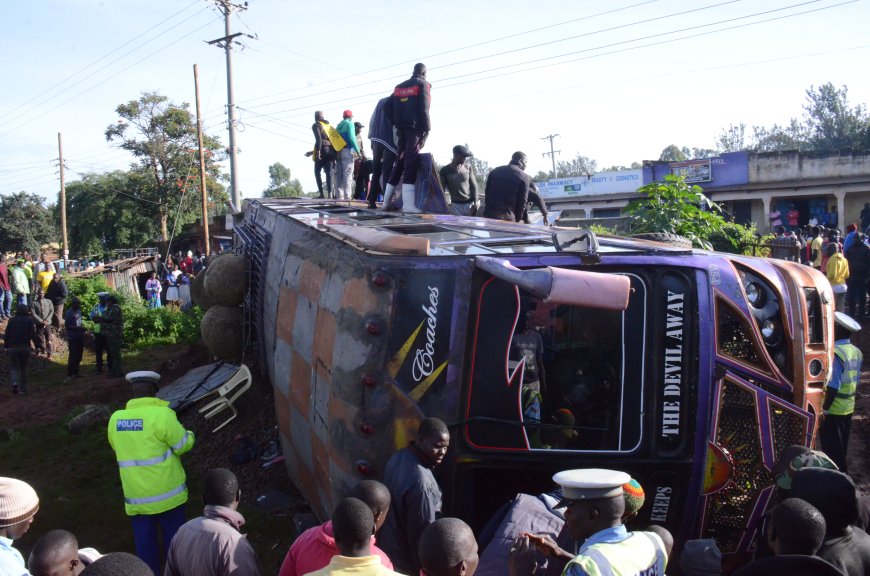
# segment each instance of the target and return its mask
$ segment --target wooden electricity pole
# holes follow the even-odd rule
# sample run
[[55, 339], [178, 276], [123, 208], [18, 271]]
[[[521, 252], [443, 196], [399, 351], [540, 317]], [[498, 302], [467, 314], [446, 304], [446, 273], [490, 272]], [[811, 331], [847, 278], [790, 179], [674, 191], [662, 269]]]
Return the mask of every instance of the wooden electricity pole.
[[202, 204], [202, 213], [203, 231], [205, 247], [205, 257], [209, 256], [210, 252], [209, 221], [207, 203], [206, 170], [203, 145], [203, 136], [198, 77], [198, 64], [194, 64], [193, 68], [194, 72], [196, 106], [198, 145], [201, 196]]
[[69, 254], [67, 228], [66, 199], [64, 173], [64, 166], [62, 146], [62, 136], [59, 131], [58, 135], [59, 161], [60, 187], [60, 213], [62, 233], [63, 255], [64, 269], [67, 270]]

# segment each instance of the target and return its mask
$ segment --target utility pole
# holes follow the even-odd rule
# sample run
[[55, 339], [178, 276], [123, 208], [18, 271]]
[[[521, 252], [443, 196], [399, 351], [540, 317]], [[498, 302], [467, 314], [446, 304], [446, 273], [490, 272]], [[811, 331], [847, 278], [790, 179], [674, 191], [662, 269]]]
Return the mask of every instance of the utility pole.
[[200, 184], [202, 204], [202, 213], [203, 229], [205, 248], [205, 256], [208, 257], [210, 253], [209, 222], [207, 203], [206, 175], [203, 142], [202, 119], [200, 105], [200, 98], [198, 78], [198, 65], [194, 64], [193, 68], [195, 85], [195, 93], [197, 124], [199, 163], [200, 175]]
[[64, 164], [62, 148], [62, 136], [60, 132], [58, 134], [59, 162], [60, 186], [60, 213], [62, 233], [63, 255], [64, 269], [67, 269], [69, 254], [67, 228], [66, 199], [64, 173]]
[[240, 193], [238, 181], [235, 113], [232, 73], [232, 45], [235, 38], [244, 34], [240, 33], [232, 34], [230, 22], [232, 13], [236, 11], [242, 11], [247, 9], [247, 2], [242, 5], [232, 3], [228, 0], [214, 0], [224, 15], [225, 21], [225, 36], [208, 42], [208, 44], [224, 48], [226, 55], [227, 83], [227, 103], [229, 138], [230, 168], [232, 199], [234, 210], [241, 210]]
[[553, 141], [555, 137], [559, 137], [559, 134], [551, 134], [545, 137], [539, 139], [545, 140], [549, 140], [550, 144], [550, 153], [543, 153], [542, 156], [550, 156], [552, 161], [553, 175], [554, 179], [558, 177], [556, 169], [555, 154], [561, 152], [561, 150], [553, 151]]

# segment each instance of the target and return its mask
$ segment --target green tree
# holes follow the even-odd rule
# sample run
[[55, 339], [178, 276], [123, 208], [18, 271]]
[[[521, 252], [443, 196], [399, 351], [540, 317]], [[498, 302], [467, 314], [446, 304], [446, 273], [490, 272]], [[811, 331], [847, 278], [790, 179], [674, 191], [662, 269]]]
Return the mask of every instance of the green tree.
[[[154, 209], [148, 210], [159, 223], [162, 240], [169, 237], [169, 218], [173, 214], [187, 222], [195, 219], [197, 202], [187, 201], [188, 195], [196, 199], [199, 194], [197, 129], [187, 103], [177, 105], [155, 92], [146, 92], [138, 99], [120, 105], [115, 109], [120, 118], [118, 122], [107, 127], [105, 134], [107, 141], [119, 143], [120, 147], [131, 152], [135, 159], [134, 170], [148, 176], [149, 182], [147, 197]], [[224, 206], [227, 201], [226, 191], [221, 182], [224, 178], [217, 163], [226, 154], [218, 139], [203, 134], [207, 193], [214, 205]], [[182, 206], [182, 197], [186, 200]]]
[[597, 160], [578, 154], [573, 159], [566, 161], [559, 161], [557, 164], [557, 171], [560, 177], [584, 177], [591, 178], [597, 171]]
[[845, 85], [839, 89], [829, 82], [815, 89], [811, 86], [806, 92], [806, 101], [804, 105], [804, 123], [811, 148], [818, 151], [851, 149], [856, 150], [865, 150], [870, 148], [870, 119], [865, 106], [860, 104], [851, 108], [848, 101], [848, 89]]
[[545, 182], [550, 179], [551, 175], [551, 173], [542, 171], [539, 171], [533, 178], [532, 176], [532, 180], [536, 182]]
[[8, 251], [22, 251], [26, 249], [32, 253], [37, 253], [42, 245], [57, 240], [59, 234], [51, 209], [45, 205], [42, 197], [22, 191], [18, 193], [0, 197], [0, 247]]
[[737, 125], [730, 124], [727, 129], [723, 129], [717, 139], [717, 151], [721, 153], [741, 151], [746, 149], [746, 126], [743, 122]]
[[638, 192], [642, 197], [632, 200], [626, 208], [625, 212], [631, 220], [632, 233], [665, 233], [683, 236], [691, 240], [694, 246], [707, 249], [712, 247], [709, 241], [711, 235], [721, 231], [726, 223], [721, 207], [704, 195], [703, 191], [699, 186], [687, 184], [682, 176], [667, 175], [664, 181], [656, 181], [639, 188]]
[[302, 186], [298, 179], [291, 179], [291, 173], [290, 169], [279, 162], [276, 162], [268, 167], [270, 182], [268, 187], [263, 193], [265, 197], [294, 197], [304, 195]]
[[112, 250], [119, 248], [133, 248], [153, 243], [160, 231], [153, 216], [154, 204], [150, 197], [150, 180], [139, 171], [115, 171], [102, 174], [84, 174], [82, 178], [67, 185], [67, 211], [69, 226], [68, 230], [71, 252], [82, 255], [107, 254]]
[[688, 155], [674, 144], [671, 144], [664, 149], [660, 155], [659, 160], [662, 161], [671, 162], [684, 161], [688, 159]]
[[758, 126], [753, 126], [753, 135], [751, 149], [761, 152], [771, 152], [789, 150], [810, 150], [806, 126], [802, 124], [793, 118], [786, 127], [775, 124], [769, 128]]
[[489, 166], [488, 162], [475, 157], [469, 157], [467, 160], [471, 166], [477, 183], [479, 195], [483, 195], [485, 191], [485, 184], [488, 176], [492, 169]]
[[614, 165], [610, 167], [603, 169], [602, 172], [620, 171], [625, 170], [634, 169], [638, 169], [642, 168], [642, 164], [637, 162], [632, 162], [629, 166], [621, 165]]

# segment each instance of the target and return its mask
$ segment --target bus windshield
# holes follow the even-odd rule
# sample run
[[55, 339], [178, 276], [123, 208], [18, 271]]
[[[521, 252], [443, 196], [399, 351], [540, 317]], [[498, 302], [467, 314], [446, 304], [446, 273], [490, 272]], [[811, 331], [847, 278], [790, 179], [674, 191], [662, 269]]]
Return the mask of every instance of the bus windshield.
[[643, 427], [642, 414], [646, 320], [646, 286], [640, 277], [628, 273], [633, 290], [627, 311], [618, 311], [545, 303], [502, 281], [494, 279], [485, 281], [479, 293], [477, 315], [472, 317], [475, 339], [467, 412], [466, 439], [472, 447], [483, 450], [514, 451], [558, 450], [596, 452], [631, 452], [640, 445]]

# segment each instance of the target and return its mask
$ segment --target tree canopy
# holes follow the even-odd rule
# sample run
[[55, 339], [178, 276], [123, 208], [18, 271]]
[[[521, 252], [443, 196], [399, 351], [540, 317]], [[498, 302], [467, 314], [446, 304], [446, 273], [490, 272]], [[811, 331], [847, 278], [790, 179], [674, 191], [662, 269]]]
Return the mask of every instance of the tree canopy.
[[291, 173], [290, 169], [279, 162], [276, 162], [268, 167], [270, 182], [268, 187], [263, 193], [265, 197], [292, 197], [304, 195], [302, 185], [298, 179], [291, 179]]
[[746, 125], [742, 123], [723, 129], [717, 138], [717, 151], [722, 152], [749, 150], [764, 152], [795, 150], [821, 152], [843, 150], [870, 151], [870, 115], [863, 103], [853, 107], [848, 102], [848, 87], [837, 88], [830, 82], [816, 88], [812, 86], [806, 90], [802, 119], [793, 118], [785, 125], [774, 124], [770, 127], [754, 126], [748, 132]]
[[[185, 222], [195, 219], [198, 202], [187, 201], [186, 197], [198, 198], [200, 194], [198, 171], [198, 149], [196, 123], [185, 102], [180, 105], [170, 102], [168, 98], [155, 92], [146, 92], [137, 100], [132, 100], [117, 106], [116, 111], [121, 120], [107, 127], [105, 134], [107, 141], [118, 143], [120, 147], [132, 153], [135, 160], [131, 170], [146, 177], [148, 185], [138, 190], [152, 208], [148, 210], [159, 223], [161, 235], [165, 240], [169, 235], [169, 216], [177, 212]], [[223, 206], [227, 200], [226, 190], [221, 182], [224, 178], [217, 163], [226, 154], [217, 138], [204, 134], [206, 185], [209, 198], [216, 205]]]
[[33, 253], [38, 252], [41, 246], [52, 241], [56, 241], [58, 237], [58, 228], [55, 223], [51, 208], [46, 206], [43, 198], [38, 195], [22, 191], [18, 193], [4, 196], [0, 196], [0, 247], [7, 251], [20, 251], [27, 250]]
[[150, 244], [159, 233], [158, 223], [153, 216], [155, 206], [149, 198], [150, 180], [139, 171], [115, 171], [103, 174], [84, 174], [80, 181], [71, 182], [66, 188], [67, 198], [68, 232], [70, 244], [76, 255], [105, 255], [112, 249], [138, 247]]
[[557, 164], [558, 177], [578, 177], [583, 176], [588, 178], [594, 175], [597, 171], [597, 161], [581, 154], [577, 154], [573, 159], [566, 161], [559, 161]]

